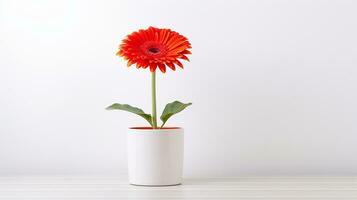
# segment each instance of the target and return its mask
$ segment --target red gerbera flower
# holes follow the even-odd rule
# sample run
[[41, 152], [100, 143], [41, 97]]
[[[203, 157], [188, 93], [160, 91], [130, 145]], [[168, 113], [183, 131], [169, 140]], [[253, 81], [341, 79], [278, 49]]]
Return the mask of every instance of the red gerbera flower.
[[162, 29], [151, 27], [145, 30], [140, 30], [132, 33], [125, 38], [119, 48], [117, 55], [122, 57], [126, 60], [128, 60], [127, 65], [130, 66], [135, 63], [137, 68], [145, 68], [150, 67], [150, 71], [153, 72], [155, 71], [157, 67], [164, 73], [166, 72], [166, 66], [175, 71], [175, 65], [183, 68], [182, 63], [177, 59], [189, 60], [186, 55], [192, 53], [187, 49], [191, 49], [191, 45], [187, 38], [174, 31], [172, 31], [169, 29]]

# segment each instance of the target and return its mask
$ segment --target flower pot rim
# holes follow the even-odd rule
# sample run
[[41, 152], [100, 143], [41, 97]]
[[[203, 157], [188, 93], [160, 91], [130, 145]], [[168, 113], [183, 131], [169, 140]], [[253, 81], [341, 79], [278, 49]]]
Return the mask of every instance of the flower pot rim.
[[151, 127], [129, 127], [129, 129], [134, 130], [150, 131], [164, 131], [177, 130], [181, 130], [184, 128], [180, 127], [169, 127], [157, 128], [155, 129]]

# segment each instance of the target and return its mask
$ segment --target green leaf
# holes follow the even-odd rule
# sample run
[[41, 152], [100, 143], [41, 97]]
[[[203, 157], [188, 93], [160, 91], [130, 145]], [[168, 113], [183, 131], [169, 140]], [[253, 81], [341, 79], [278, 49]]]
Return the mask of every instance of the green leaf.
[[175, 102], [169, 103], [166, 105], [160, 118], [161, 119], [163, 123], [161, 127], [162, 128], [170, 117], [173, 115], [178, 113], [185, 109], [188, 106], [193, 104], [191, 103], [189, 103], [185, 104], [178, 101], [173, 101]]
[[123, 104], [115, 103], [105, 109], [110, 110], [122, 110], [130, 112], [138, 115], [142, 117], [147, 121], [148, 121], [151, 126], [152, 126], [152, 118], [150, 114], [146, 114], [142, 109], [135, 107], [133, 107], [127, 104]]

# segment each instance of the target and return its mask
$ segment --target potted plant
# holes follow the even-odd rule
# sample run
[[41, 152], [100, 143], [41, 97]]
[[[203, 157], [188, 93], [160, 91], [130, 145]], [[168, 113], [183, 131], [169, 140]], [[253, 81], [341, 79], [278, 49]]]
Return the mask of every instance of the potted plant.
[[182, 178], [183, 152], [183, 136], [184, 132], [183, 128], [177, 127], [165, 127], [165, 124], [170, 117], [180, 112], [192, 103], [183, 103], [175, 101], [166, 105], [160, 117], [162, 123], [159, 127], [157, 121], [156, 96], [156, 72], [158, 68], [164, 74], [167, 67], [175, 71], [177, 66], [183, 68], [183, 64], [178, 59], [189, 60], [186, 55], [192, 53], [187, 49], [191, 49], [191, 45], [187, 38], [172, 30], [150, 27], [148, 29], [136, 31], [130, 34], [124, 39], [119, 47], [118, 56], [122, 57], [126, 60], [128, 66], [135, 64], [137, 68], [150, 69], [151, 75], [152, 97], [151, 95], [152, 107], [152, 114], [145, 113], [142, 109], [125, 104], [115, 103], [106, 108], [109, 110], [124, 110], [138, 115], [145, 119], [151, 126], [142, 126], [129, 128], [127, 137], [128, 139], [128, 158], [129, 182], [135, 185], [158, 186], [174, 185], [181, 184]]

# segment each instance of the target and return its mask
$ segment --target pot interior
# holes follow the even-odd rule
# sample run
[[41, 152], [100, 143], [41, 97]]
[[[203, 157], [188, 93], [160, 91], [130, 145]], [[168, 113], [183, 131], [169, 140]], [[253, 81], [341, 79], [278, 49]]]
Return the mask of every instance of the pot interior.
[[182, 129], [179, 127], [166, 127], [153, 129], [152, 127], [131, 127], [128, 129], [143, 130], [167, 130]]

